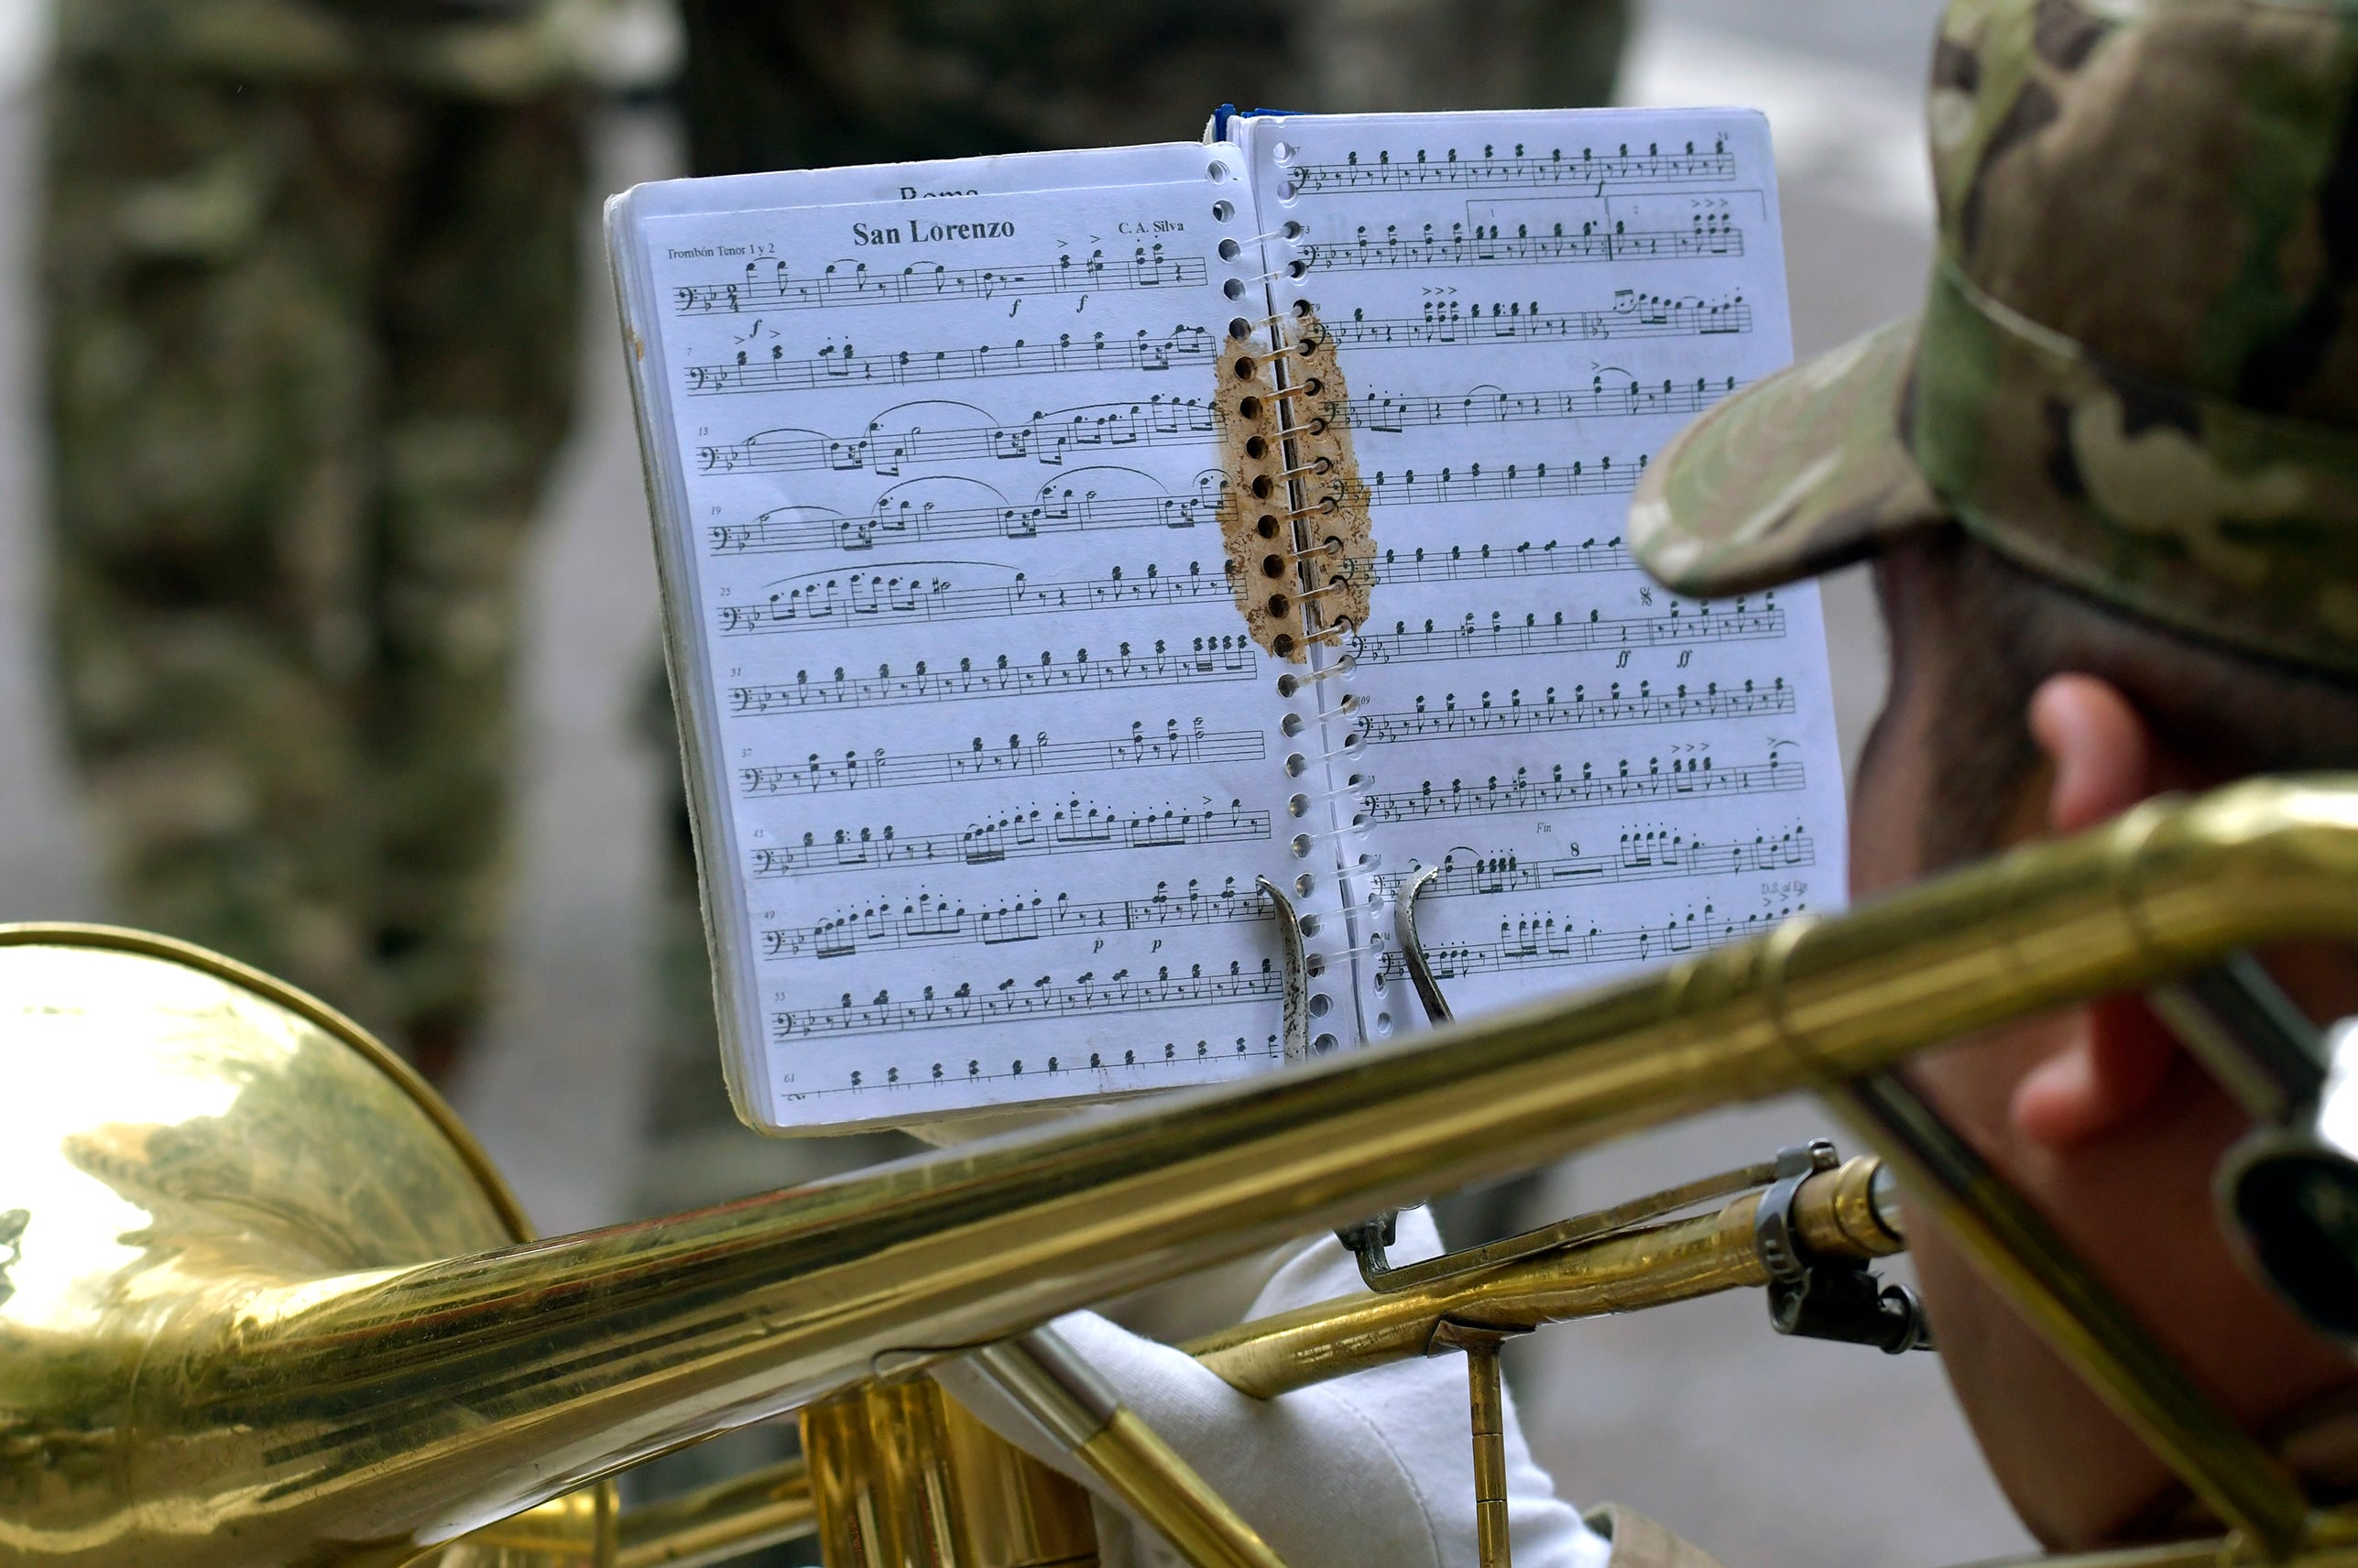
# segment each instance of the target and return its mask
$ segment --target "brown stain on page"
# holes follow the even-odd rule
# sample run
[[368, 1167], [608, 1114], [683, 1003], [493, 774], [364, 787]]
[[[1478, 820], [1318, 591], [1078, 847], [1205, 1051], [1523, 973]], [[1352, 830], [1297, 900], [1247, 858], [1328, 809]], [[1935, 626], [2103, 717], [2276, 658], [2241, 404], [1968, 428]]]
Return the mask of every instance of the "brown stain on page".
[[1220, 362], [1215, 404], [1221, 424], [1226, 491], [1218, 513], [1232, 593], [1253, 642], [1276, 658], [1305, 663], [1308, 639], [1331, 630], [1364, 625], [1375, 577], [1368, 490], [1360, 479], [1344, 412], [1348, 396], [1336, 345], [1311, 311], [1289, 318], [1285, 352], [1272, 354], [1254, 340], [1229, 338]]

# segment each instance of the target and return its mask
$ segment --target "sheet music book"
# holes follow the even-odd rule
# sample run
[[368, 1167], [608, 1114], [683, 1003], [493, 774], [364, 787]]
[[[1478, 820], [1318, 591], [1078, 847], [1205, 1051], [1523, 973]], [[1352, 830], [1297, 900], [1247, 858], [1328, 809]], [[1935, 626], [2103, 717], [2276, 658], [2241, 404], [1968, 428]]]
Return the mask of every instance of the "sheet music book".
[[1787, 912], [1838, 905], [1844, 882], [1841, 779], [1819, 607], [1812, 585], [1711, 604], [1668, 596], [1633, 567], [1620, 535], [1637, 476], [1685, 420], [1790, 360], [1783, 255], [1767, 124], [1751, 111], [1716, 110], [1223, 116], [1206, 142], [657, 183], [613, 199], [606, 225], [638, 407], [731, 1094], [747, 1121], [770, 1131], [838, 1130], [1231, 1079], [1284, 1064], [1285, 948], [1264, 879], [1291, 901], [1309, 971], [1310, 1054], [1347, 1050], [1423, 1027], [1392, 928], [1403, 879], [1437, 866], [1416, 906], [1418, 931], [1459, 1018], [1752, 935]]

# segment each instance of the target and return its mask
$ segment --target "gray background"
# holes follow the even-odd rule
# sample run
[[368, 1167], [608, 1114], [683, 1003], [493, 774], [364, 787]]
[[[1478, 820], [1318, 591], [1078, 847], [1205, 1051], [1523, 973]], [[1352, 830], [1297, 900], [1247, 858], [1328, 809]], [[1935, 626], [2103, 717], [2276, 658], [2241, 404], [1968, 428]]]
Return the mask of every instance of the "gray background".
[[[552, 491], [528, 588], [527, 789], [517, 830], [521, 875], [509, 924], [508, 974], [494, 1036], [456, 1094], [546, 1231], [576, 1229], [624, 1215], [642, 1185], [638, 1129], [647, 1029], [644, 919], [655, 866], [656, 759], [633, 743], [628, 715], [654, 636], [655, 604], [637, 459], [606, 295], [589, 299], [582, 422]], [[1750, 1293], [1557, 1330], [1513, 1350], [1534, 1445], [1572, 1497], [1624, 1501], [1671, 1523], [1737, 1568], [1905, 1568], [2028, 1550], [1949, 1403], [1936, 1358], [1775, 1340]], [[1656, 0], [1626, 76], [1632, 102], [1752, 103], [1768, 110], [1778, 138], [1798, 346], [1805, 355], [1914, 308], [1924, 272], [1930, 221], [1916, 87], [1938, 5], [1927, 0]], [[0, 0], [0, 920], [103, 917], [47, 713], [39, 658], [41, 474], [33, 354], [38, 329], [26, 274], [41, 26], [36, 0]], [[1783, 1102], [1631, 1140], [1553, 1172], [1550, 1201], [1567, 1213], [1733, 1164], [1826, 1129], [1827, 1117], [1804, 1102]], [[1854, 573], [1829, 586], [1830, 644], [1846, 746], [1854, 757], [1883, 680], [1880, 628]], [[673, 171], [681, 158], [675, 132], [660, 112], [616, 112], [601, 126], [602, 179], [609, 189]]]

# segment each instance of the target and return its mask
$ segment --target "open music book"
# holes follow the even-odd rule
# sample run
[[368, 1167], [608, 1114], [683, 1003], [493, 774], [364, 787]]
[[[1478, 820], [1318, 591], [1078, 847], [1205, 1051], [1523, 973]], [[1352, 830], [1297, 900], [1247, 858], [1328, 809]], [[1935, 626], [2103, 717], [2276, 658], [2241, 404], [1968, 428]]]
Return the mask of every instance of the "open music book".
[[1818, 597], [1806, 584], [1730, 603], [1681, 602], [1649, 584], [1620, 539], [1631, 490], [1651, 454], [1689, 418], [1791, 356], [1768, 127], [1750, 111], [1618, 111], [1219, 118], [1207, 142], [663, 182], [616, 197], [606, 218], [641, 430], [731, 1094], [748, 1123], [771, 1130], [844, 1128], [1227, 1079], [1282, 1063], [1287, 961], [1264, 878], [1291, 900], [1305, 950], [1314, 1053], [1373, 1042], [1424, 1024], [1392, 931], [1394, 895], [1416, 867], [1441, 866], [1417, 903], [1418, 931], [1459, 1017], [1752, 934], [1791, 910], [1837, 905], [1844, 881], [1841, 781]]

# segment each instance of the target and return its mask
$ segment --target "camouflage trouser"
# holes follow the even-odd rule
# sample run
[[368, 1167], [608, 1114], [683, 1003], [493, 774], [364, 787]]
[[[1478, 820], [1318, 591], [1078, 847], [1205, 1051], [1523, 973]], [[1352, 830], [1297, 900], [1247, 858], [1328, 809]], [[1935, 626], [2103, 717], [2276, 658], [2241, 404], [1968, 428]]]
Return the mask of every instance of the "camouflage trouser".
[[490, 105], [364, 80], [288, 83], [83, 59], [62, 66], [51, 89], [43, 259], [55, 502], [53, 607], [58, 682], [83, 797], [99, 826], [115, 904], [125, 919], [212, 945], [311, 988], [433, 1062], [454, 1049], [482, 1010], [491, 940], [500, 914], [519, 551], [573, 399], [584, 155], [577, 107], [568, 96]]
[[[855, 9], [743, 5], [739, 0], [682, 0], [689, 38], [683, 95], [694, 171], [712, 174], [1194, 138], [1221, 101], [1323, 112], [1574, 106], [1609, 102], [1629, 22], [1631, 0], [1140, 0], [1116, 7], [1090, 0], [879, 0]], [[654, 1114], [658, 1137], [727, 1120], [717, 1075], [710, 983], [683, 798], [671, 796], [662, 954], [662, 1071]], [[649, 728], [677, 779], [669, 708], [658, 671]]]

